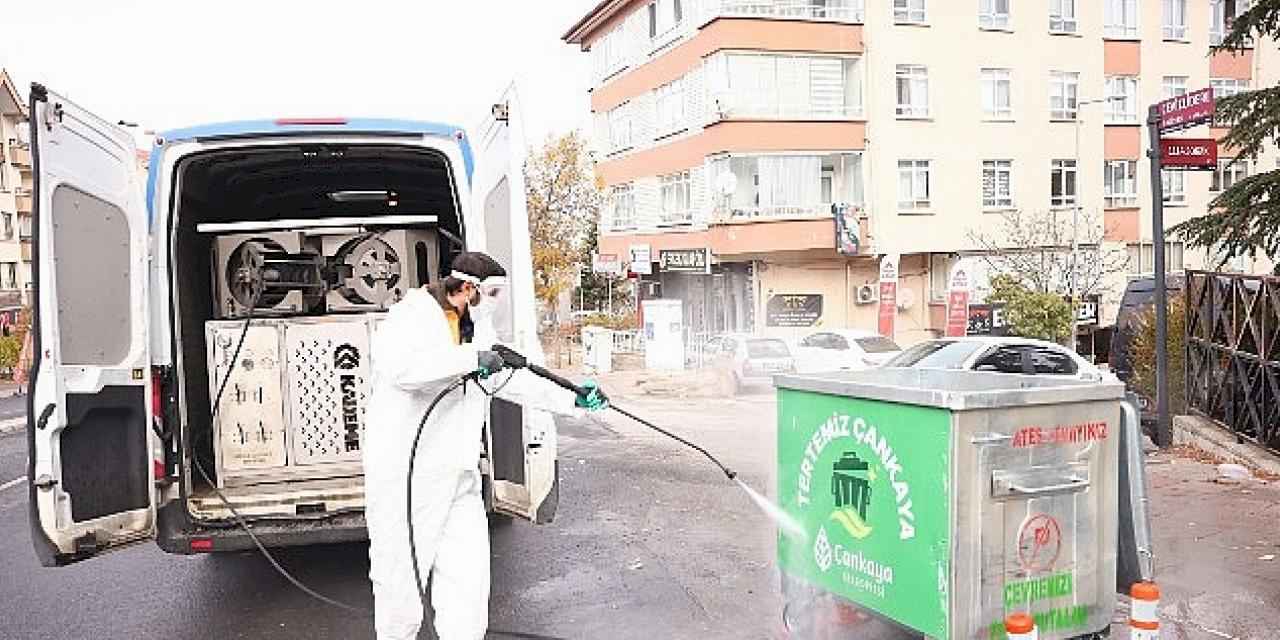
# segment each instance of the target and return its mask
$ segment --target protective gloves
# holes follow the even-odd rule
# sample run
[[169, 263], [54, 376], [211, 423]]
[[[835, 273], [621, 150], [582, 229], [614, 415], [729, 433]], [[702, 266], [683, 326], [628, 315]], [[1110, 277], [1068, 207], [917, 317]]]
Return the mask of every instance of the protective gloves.
[[609, 408], [609, 399], [603, 390], [599, 388], [598, 384], [594, 381], [588, 380], [581, 385], [583, 389], [587, 393], [578, 395], [575, 402], [576, 407], [587, 409], [589, 411], [600, 411]]
[[489, 350], [482, 350], [477, 352], [477, 366], [476, 373], [480, 379], [484, 379], [505, 368], [505, 363], [503, 358], [499, 353]]

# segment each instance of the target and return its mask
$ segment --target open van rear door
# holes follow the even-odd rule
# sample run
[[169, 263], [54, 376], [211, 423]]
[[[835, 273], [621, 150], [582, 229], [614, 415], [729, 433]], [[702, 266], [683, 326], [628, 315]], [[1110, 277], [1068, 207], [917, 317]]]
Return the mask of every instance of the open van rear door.
[[[537, 332], [533, 271], [524, 177], [526, 151], [519, 119], [521, 113], [514, 87], [508, 89], [479, 128], [478, 138], [472, 140], [478, 158], [472, 183], [472, 210], [483, 216], [484, 250], [507, 268], [510, 282], [508, 295], [493, 319], [498, 338], [540, 364], [544, 359]], [[491, 403], [487, 432], [490, 469], [493, 473], [492, 502], [496, 511], [538, 523], [551, 522], [558, 504], [556, 424], [550, 414], [495, 398]]]
[[28, 424], [30, 513], [33, 543], [42, 565], [67, 565], [103, 551], [151, 538], [155, 527], [155, 491], [150, 452], [153, 446], [148, 389], [150, 382], [147, 331], [147, 221], [139, 185], [141, 172], [132, 135], [38, 85], [32, 85], [30, 111], [35, 193], [33, 219], [33, 357]]

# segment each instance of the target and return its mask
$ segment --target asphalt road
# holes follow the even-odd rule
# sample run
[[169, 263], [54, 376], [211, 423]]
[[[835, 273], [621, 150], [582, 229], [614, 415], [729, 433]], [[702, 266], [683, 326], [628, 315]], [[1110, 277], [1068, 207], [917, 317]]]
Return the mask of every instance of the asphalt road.
[[0, 398], [0, 422], [25, 415], [26, 409], [26, 396], [6, 395]]
[[[696, 456], [667, 443], [618, 430], [599, 421], [581, 420], [561, 424], [562, 494], [556, 523], [538, 527], [519, 522], [494, 530], [490, 639], [510, 638], [502, 630], [558, 638], [775, 638], [777, 576], [770, 561], [773, 533], [743, 497]], [[7, 639], [210, 638], [372, 638], [371, 620], [317, 603], [288, 584], [256, 553], [172, 557], [148, 542], [62, 569], [39, 568], [30, 547], [25, 484], [0, 490], [0, 636]], [[362, 607], [371, 606], [366, 544], [278, 550], [278, 559], [302, 581], [330, 597]], [[25, 434], [0, 435], [0, 485], [25, 473]], [[768, 479], [748, 472], [743, 475], [764, 486]], [[742, 454], [750, 453], [740, 435], [734, 437]]]

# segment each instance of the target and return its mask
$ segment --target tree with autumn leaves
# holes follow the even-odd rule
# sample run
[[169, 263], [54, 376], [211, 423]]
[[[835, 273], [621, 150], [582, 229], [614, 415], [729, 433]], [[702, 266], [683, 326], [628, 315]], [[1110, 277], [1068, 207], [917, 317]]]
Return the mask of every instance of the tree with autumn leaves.
[[590, 254], [591, 241], [596, 231], [603, 202], [602, 185], [594, 171], [585, 140], [575, 131], [550, 140], [526, 162], [525, 179], [536, 296], [548, 308], [554, 310], [559, 296], [574, 286], [578, 271], [591, 263]]
[[[1219, 250], [1224, 259], [1239, 256], [1255, 257], [1259, 253], [1280, 261], [1280, 212], [1276, 205], [1280, 200], [1280, 169], [1256, 173], [1236, 182], [1213, 199], [1208, 214], [1188, 221], [1173, 228], [1189, 245]], [[1280, 144], [1280, 86], [1268, 86], [1217, 99], [1215, 119], [1234, 123], [1219, 145], [1231, 149], [1237, 163], [1257, 157], [1267, 143]], [[1237, 53], [1253, 46], [1255, 41], [1272, 47], [1280, 32], [1280, 0], [1255, 0], [1250, 8], [1231, 21], [1230, 30], [1213, 52]]]

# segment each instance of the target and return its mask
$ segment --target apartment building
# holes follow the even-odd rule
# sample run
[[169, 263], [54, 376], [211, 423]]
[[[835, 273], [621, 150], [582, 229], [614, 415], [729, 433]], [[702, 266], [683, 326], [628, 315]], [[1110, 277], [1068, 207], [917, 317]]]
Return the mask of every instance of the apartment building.
[[[604, 0], [563, 36], [592, 57], [591, 107], [597, 168], [611, 196], [600, 230], [601, 252], [652, 263], [636, 266], [644, 293], [684, 299], [687, 325], [699, 331], [751, 331], [787, 337], [817, 326], [875, 328], [877, 311], [873, 291], [881, 255], [900, 254], [898, 339], [906, 344], [942, 331], [947, 272], [956, 259], [983, 249], [975, 237], [1001, 227], [1004, 212], [1076, 214], [1094, 222], [1108, 249], [1128, 253], [1131, 273], [1150, 272], [1152, 249], [1145, 112], [1149, 103], [1209, 85], [1221, 95], [1280, 80], [1280, 50], [1265, 46], [1237, 55], [1207, 53], [1228, 23], [1226, 4], [1215, 0], [808, 0]], [[1277, 167], [1271, 155], [1200, 173], [1165, 173], [1167, 225], [1204, 213], [1214, 192], [1251, 171]], [[1171, 269], [1200, 267], [1213, 257], [1169, 243]], [[1126, 274], [1116, 274], [1100, 320], [1109, 324]], [[1237, 261], [1243, 271], [1262, 267]]]
[[12, 314], [13, 309], [28, 301], [31, 279], [31, 255], [32, 175], [32, 161], [30, 148], [26, 143], [27, 110], [24, 101], [6, 72], [0, 69], [0, 323]]

